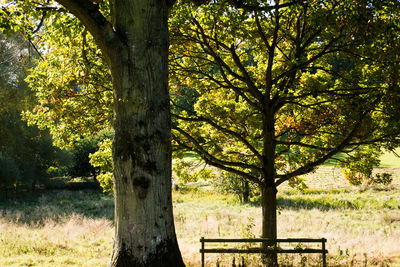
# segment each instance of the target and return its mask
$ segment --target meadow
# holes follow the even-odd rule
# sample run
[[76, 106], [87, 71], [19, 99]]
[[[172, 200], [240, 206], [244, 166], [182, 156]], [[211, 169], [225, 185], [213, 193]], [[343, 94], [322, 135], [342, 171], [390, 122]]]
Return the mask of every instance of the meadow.
[[[392, 173], [394, 179], [390, 186], [350, 187], [337, 168], [325, 166], [306, 177], [307, 189], [300, 191], [283, 184], [278, 193], [278, 237], [292, 237], [327, 238], [328, 266], [400, 266], [400, 168], [385, 168], [384, 171]], [[77, 191], [53, 190], [0, 201], [0, 266], [106, 266], [112, 249], [113, 229], [113, 203], [112, 196], [91, 190]], [[260, 236], [261, 208], [256, 200], [244, 205], [233, 195], [216, 193], [211, 186], [204, 182], [192, 185], [173, 193], [175, 223], [180, 248], [187, 266], [200, 266], [200, 237], [228, 238], [255, 237]], [[282, 266], [317, 266], [321, 262], [319, 257], [292, 256], [282, 255], [279, 259]], [[215, 267], [215, 261], [224, 259], [223, 255], [207, 254], [206, 262]], [[244, 255], [256, 267], [259, 258]]]

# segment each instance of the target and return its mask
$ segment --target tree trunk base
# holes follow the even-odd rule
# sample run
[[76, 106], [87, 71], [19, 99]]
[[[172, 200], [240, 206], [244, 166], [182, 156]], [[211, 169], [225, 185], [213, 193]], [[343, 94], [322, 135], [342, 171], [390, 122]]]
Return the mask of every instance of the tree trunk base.
[[271, 186], [266, 186], [262, 188], [262, 212], [263, 216], [262, 231], [262, 237], [271, 239], [271, 242], [264, 242], [262, 245], [266, 252], [262, 256], [262, 261], [264, 266], [278, 266], [277, 253], [268, 251], [268, 248], [274, 249], [276, 248], [277, 230], [277, 215], [276, 210], [277, 206], [276, 201], [276, 197], [277, 191], [275, 185]]
[[154, 254], [147, 255], [146, 259], [139, 259], [131, 254], [128, 250], [124, 249], [120, 249], [114, 252], [111, 261], [108, 265], [108, 267], [186, 267], [183, 261], [177, 244], [173, 244], [173, 242], [168, 242], [170, 243], [163, 246], [159, 246], [158, 253]]

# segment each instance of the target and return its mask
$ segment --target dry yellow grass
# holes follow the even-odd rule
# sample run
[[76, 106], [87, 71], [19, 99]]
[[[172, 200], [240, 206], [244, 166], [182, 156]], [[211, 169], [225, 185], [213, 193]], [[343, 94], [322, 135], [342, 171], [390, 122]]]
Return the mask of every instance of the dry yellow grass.
[[[301, 193], [285, 187], [279, 191], [278, 237], [304, 237], [317, 238], [324, 237], [328, 239], [327, 247], [329, 251], [328, 266], [400, 266], [400, 176], [395, 176], [394, 185], [386, 190], [361, 190], [350, 187], [338, 176], [331, 174], [339, 171], [324, 167], [312, 176], [320, 181], [312, 186], [318, 190]], [[112, 219], [112, 198], [92, 192], [72, 192], [62, 191], [55, 193], [48, 193], [32, 200], [22, 200], [0, 203], [0, 266], [103, 266], [107, 264], [112, 247], [113, 230]], [[200, 237], [240, 238], [250, 234], [260, 236], [261, 210], [258, 205], [244, 205], [237, 202], [233, 196], [216, 194], [201, 190], [197, 192], [181, 193], [174, 193], [174, 213], [178, 241], [185, 261], [188, 266], [200, 266]], [[221, 255], [206, 255], [207, 262], [215, 262]], [[298, 260], [295, 267], [301, 258], [291, 259], [281, 256], [281, 260], [287, 263], [293, 260]], [[305, 264], [318, 264], [317, 258]], [[340, 206], [347, 201], [352, 205]], [[330, 179], [337, 179], [333, 183]]]
[[[395, 261], [400, 255], [400, 210], [367, 211], [337, 210], [322, 211], [317, 209], [304, 210], [282, 210], [278, 216], [278, 233], [281, 238], [293, 237], [304, 238], [320, 238], [324, 237], [328, 239], [327, 248], [329, 252], [329, 259], [330, 265], [347, 266], [353, 262], [355, 266], [370, 266], [374, 263], [388, 264], [392, 266], [400, 266]], [[179, 205], [177, 205], [176, 212], [180, 219], [176, 223], [180, 246], [186, 262], [192, 266], [200, 266], [199, 246], [200, 248], [199, 237], [203, 236], [221, 238], [240, 237], [249, 222], [248, 218], [255, 218], [254, 235], [260, 236], [261, 216], [260, 209], [255, 207], [221, 207], [220, 209], [212, 210], [204, 214], [191, 212], [190, 216], [184, 216], [181, 212]], [[218, 256], [208, 254], [207, 259], [214, 262]], [[201, 210], [203, 205], [200, 201], [197, 207], [191, 204], [194, 210]]]
[[101, 266], [105, 265], [109, 257], [113, 232], [111, 222], [107, 219], [90, 219], [74, 214], [69, 217], [57, 222], [50, 220], [46, 220], [42, 225], [29, 225], [11, 221], [4, 218], [0, 219], [0, 266]]

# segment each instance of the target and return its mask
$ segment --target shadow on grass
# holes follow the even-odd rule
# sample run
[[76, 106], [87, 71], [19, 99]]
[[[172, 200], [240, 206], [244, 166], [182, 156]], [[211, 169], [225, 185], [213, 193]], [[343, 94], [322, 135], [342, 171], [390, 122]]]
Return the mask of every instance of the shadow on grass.
[[335, 209], [358, 209], [358, 205], [348, 200], [336, 200], [334, 201], [321, 198], [314, 199], [300, 198], [293, 198], [277, 197], [277, 204], [278, 208], [296, 210], [305, 209], [307, 210], [316, 209], [324, 211]]
[[[357, 203], [347, 200], [334, 199], [336, 200], [329, 199], [319, 198], [312, 199], [304, 197], [298, 197], [294, 198], [282, 196], [278, 196], [277, 199], [277, 209], [297, 210], [301, 210], [303, 209], [308, 210], [317, 209], [323, 211], [331, 210], [348, 209], [359, 209], [360, 203]], [[261, 207], [261, 201], [253, 201], [246, 204], [255, 207]]]
[[37, 225], [41, 225], [50, 220], [57, 222], [64, 220], [73, 215], [79, 215], [88, 218], [104, 218], [113, 220], [114, 205], [112, 196], [98, 191], [86, 189], [78, 191], [64, 190], [51, 190], [34, 192], [0, 201], [0, 218], [22, 224]]

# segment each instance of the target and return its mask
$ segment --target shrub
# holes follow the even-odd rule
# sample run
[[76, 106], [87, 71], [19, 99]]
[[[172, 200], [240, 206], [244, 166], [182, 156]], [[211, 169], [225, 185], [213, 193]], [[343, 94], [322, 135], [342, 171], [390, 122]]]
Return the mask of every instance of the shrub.
[[104, 192], [113, 191], [113, 177], [112, 170], [113, 172], [112, 157], [112, 142], [110, 138], [106, 138], [106, 139], [99, 143], [99, 147], [97, 151], [89, 155], [90, 163], [92, 166], [100, 169], [100, 173], [97, 178]]
[[308, 188], [307, 184], [305, 182], [305, 178], [303, 177], [292, 177], [288, 182], [289, 186], [293, 188], [295, 188], [301, 191], [303, 191]]
[[376, 177], [371, 180], [371, 183], [376, 184], [382, 184], [386, 186], [390, 184], [391, 183], [393, 179], [392, 174], [387, 173], [383, 173], [381, 174], [376, 174]]
[[224, 193], [230, 193], [234, 194], [239, 198], [240, 202], [245, 203], [249, 202], [251, 197], [255, 196], [258, 192], [258, 187], [254, 184], [245, 179], [238, 175], [226, 172], [222, 172], [216, 180], [215, 178], [215, 186], [219, 192]]
[[97, 178], [103, 190], [103, 192], [109, 192], [113, 191], [113, 174], [110, 172], [107, 172], [99, 174]]
[[342, 172], [351, 185], [360, 185], [364, 182], [367, 182], [373, 179], [372, 172], [375, 167], [379, 166], [380, 160], [379, 161], [380, 150], [376, 148], [368, 147], [362, 149], [360, 148], [356, 149], [353, 154], [349, 156], [346, 160], [341, 163], [341, 167], [344, 168]]

